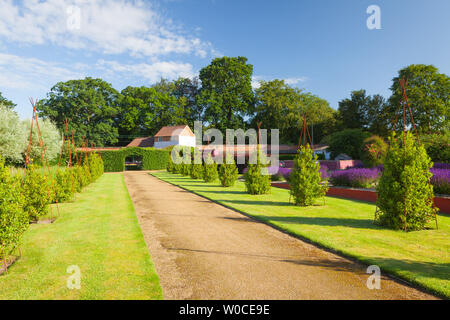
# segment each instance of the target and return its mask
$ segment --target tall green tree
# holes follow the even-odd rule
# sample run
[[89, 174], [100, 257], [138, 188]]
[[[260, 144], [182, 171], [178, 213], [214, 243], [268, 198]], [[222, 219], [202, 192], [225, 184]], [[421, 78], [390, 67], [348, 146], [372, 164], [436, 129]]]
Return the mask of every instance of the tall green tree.
[[112, 145], [118, 141], [118, 130], [115, 125], [115, 121], [118, 113], [118, 102], [120, 95], [110, 84], [100, 79], [95, 79], [88, 77], [81, 80], [72, 80], [65, 82], [60, 82], [55, 85], [47, 95], [47, 98], [38, 102], [37, 108], [39, 116], [43, 118], [47, 118], [55, 122], [59, 129], [64, 132], [64, 123], [65, 119], [70, 119], [71, 130], [74, 129], [76, 144], [81, 145], [83, 135], [97, 146]]
[[[402, 91], [398, 80], [404, 77], [408, 81], [406, 91], [406, 93], [418, 131], [422, 133], [443, 132], [450, 129], [449, 123], [450, 109], [450, 77], [443, 73], [439, 73], [438, 69], [432, 65], [414, 64], [404, 68], [399, 71], [397, 76], [393, 78], [391, 88], [392, 94], [389, 100], [389, 104], [386, 109], [389, 118], [393, 122], [396, 116], [401, 117], [402, 110], [399, 108], [402, 97]], [[406, 121], [408, 126], [412, 125], [412, 120], [407, 112]], [[400, 120], [397, 125], [401, 125]]]
[[0, 91], [0, 105], [2, 105], [8, 108], [13, 109], [16, 107], [16, 104], [2, 96], [2, 94]]
[[24, 126], [21, 123], [19, 117], [16, 112], [5, 106], [0, 103], [0, 157], [4, 158], [8, 164], [12, 163], [15, 164], [23, 162], [23, 153], [27, 145], [27, 133]]
[[312, 94], [290, 86], [282, 80], [275, 79], [271, 81], [261, 81], [259, 87], [255, 91], [255, 115], [252, 121], [252, 127], [256, 127], [256, 122], [262, 122], [263, 128], [280, 129], [280, 141], [286, 143], [294, 143], [298, 142], [298, 136], [303, 124], [303, 115], [306, 115], [308, 119], [308, 124], [313, 126], [315, 141], [319, 141], [325, 135], [330, 133], [333, 128], [335, 110], [330, 107], [327, 101]]
[[374, 96], [367, 95], [365, 90], [361, 89], [356, 91], [351, 91], [351, 97], [344, 99], [339, 102], [338, 117], [341, 122], [343, 129], [362, 129], [376, 134], [385, 136], [387, 133], [387, 118], [385, 114], [386, 102], [384, 98], [380, 95], [372, 95]]
[[144, 86], [140, 87], [133, 87], [129, 86], [121, 91], [121, 98], [119, 104], [120, 111], [117, 118], [119, 132], [121, 139], [128, 141], [134, 137], [150, 135], [154, 128], [145, 127], [146, 118], [152, 116], [152, 112], [150, 109], [150, 102], [156, 90]]
[[278, 129], [279, 131], [281, 141], [290, 140], [289, 136], [292, 127], [297, 127], [298, 121], [297, 109], [300, 99], [300, 95], [299, 90], [291, 87], [282, 80], [275, 79], [271, 81], [260, 81], [259, 86], [255, 91], [255, 115], [252, 122], [252, 127], [256, 127], [256, 122], [261, 122], [263, 127], [269, 129]]
[[310, 132], [313, 144], [317, 143], [325, 136], [330, 134], [335, 131], [336, 125], [336, 111], [330, 107], [328, 101], [308, 92], [302, 92], [300, 95], [300, 110], [296, 113], [297, 117], [297, 125], [295, 131], [290, 136], [295, 138], [292, 142], [298, 143], [299, 133], [303, 127], [303, 113], [306, 117], [308, 126], [310, 126]]
[[243, 57], [224, 57], [214, 59], [211, 64], [200, 70], [200, 78], [202, 86], [198, 101], [205, 109], [205, 119], [211, 126], [224, 130], [227, 128], [243, 128], [244, 124], [244, 116], [251, 114], [253, 110], [253, 92], [251, 84], [251, 80], [253, 71], [253, 66], [247, 63], [247, 58]]
[[174, 81], [173, 95], [177, 98], [179, 106], [184, 109], [184, 117], [191, 128], [194, 126], [194, 121], [203, 121], [204, 111], [204, 106], [198, 103], [197, 101], [201, 86], [198, 78], [196, 77], [192, 79], [181, 77]]
[[120, 134], [123, 139], [128, 141], [137, 136], [150, 136], [155, 134], [161, 127], [171, 125], [186, 124], [186, 100], [177, 97], [175, 93], [176, 89], [175, 83], [163, 79], [151, 87], [128, 87], [122, 90], [119, 105], [120, 112], [117, 119]]

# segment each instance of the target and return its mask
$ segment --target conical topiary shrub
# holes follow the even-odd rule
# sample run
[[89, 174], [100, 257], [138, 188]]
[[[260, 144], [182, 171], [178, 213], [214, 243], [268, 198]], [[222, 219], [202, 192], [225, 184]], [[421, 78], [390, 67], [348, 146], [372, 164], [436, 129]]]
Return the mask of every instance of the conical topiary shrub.
[[214, 182], [218, 177], [217, 162], [216, 164], [211, 155], [212, 154], [207, 154], [209, 155], [205, 158], [203, 172], [203, 178], [205, 182]]
[[169, 154], [167, 167], [166, 168], [167, 172], [173, 173], [174, 169], [174, 163], [172, 159], [172, 155], [170, 154]]
[[203, 167], [202, 162], [201, 151], [197, 148], [196, 147], [193, 151], [193, 159], [191, 167], [190, 174], [191, 178], [196, 179], [202, 179], [203, 177]]
[[289, 177], [290, 193], [293, 198], [296, 205], [307, 206], [313, 205], [319, 197], [323, 197], [326, 193], [328, 189], [326, 181], [322, 182], [322, 179], [320, 171], [320, 165], [317, 156], [313, 156], [313, 152], [308, 144], [305, 147], [301, 146], [294, 159], [294, 166]]
[[381, 224], [393, 229], [402, 229], [406, 231], [419, 230], [423, 229], [428, 221], [435, 215], [436, 210], [433, 206], [433, 189], [429, 182], [432, 175], [429, 170], [433, 165], [423, 145], [418, 144], [412, 133], [408, 132], [405, 137], [404, 142], [402, 138], [396, 138], [394, 133], [390, 139], [390, 146], [387, 152], [384, 165], [384, 170], [378, 184], [377, 189], [378, 194], [377, 203], [378, 209], [375, 216], [375, 220]]
[[223, 187], [229, 187], [234, 186], [238, 176], [238, 169], [235, 163], [233, 156], [227, 154], [224, 163], [220, 165], [218, 172], [219, 174], [219, 179]]
[[262, 159], [263, 155], [262, 155], [258, 145], [256, 160], [256, 164], [248, 164], [248, 170], [245, 174], [245, 185], [248, 193], [255, 195], [262, 194], [266, 194], [270, 192], [271, 188], [271, 181], [269, 173], [266, 165], [262, 163]]

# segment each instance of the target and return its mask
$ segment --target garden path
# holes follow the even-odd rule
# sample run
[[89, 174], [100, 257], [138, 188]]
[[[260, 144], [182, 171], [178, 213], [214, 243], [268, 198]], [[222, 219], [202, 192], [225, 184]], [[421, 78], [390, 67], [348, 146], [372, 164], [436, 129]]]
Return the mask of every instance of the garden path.
[[199, 196], [160, 180], [144, 171], [124, 172], [125, 179], [141, 228], [161, 282], [165, 299], [433, 299], [434, 297], [383, 275], [380, 289], [369, 290], [366, 284], [368, 277], [365, 266], [319, 248], [311, 244], [292, 237], [273, 228]]

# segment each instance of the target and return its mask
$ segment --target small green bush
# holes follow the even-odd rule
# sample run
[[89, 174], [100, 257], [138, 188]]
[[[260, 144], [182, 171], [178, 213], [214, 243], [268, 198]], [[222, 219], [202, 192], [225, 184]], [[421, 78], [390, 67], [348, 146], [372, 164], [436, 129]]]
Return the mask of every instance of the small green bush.
[[21, 192], [21, 177], [18, 175], [11, 177], [9, 169], [3, 164], [5, 163], [4, 159], [0, 155], [0, 242], [3, 246], [4, 251], [0, 249], [0, 264], [3, 259], [8, 260], [9, 257], [20, 244], [22, 234], [26, 231], [29, 225], [29, 221], [28, 214], [23, 210], [24, 199]]
[[58, 203], [66, 202], [71, 200], [73, 195], [73, 191], [70, 177], [70, 171], [67, 169], [63, 169], [57, 171], [55, 178], [56, 199]]
[[238, 169], [232, 156], [227, 154], [224, 163], [220, 165], [219, 170], [218, 168], [219, 179], [223, 187], [229, 187], [234, 186], [235, 183], [238, 177]]
[[408, 132], [405, 138], [405, 144], [402, 137], [398, 138], [393, 134], [390, 139], [390, 147], [387, 153], [384, 165], [384, 170], [378, 184], [377, 189], [378, 194], [377, 205], [379, 209], [375, 217], [376, 221], [383, 225], [393, 229], [402, 229], [406, 231], [418, 230], [422, 230], [428, 221], [433, 218], [436, 209], [433, 208], [433, 189], [428, 182], [432, 175], [429, 170], [432, 165], [431, 159], [427, 154], [423, 145], [418, 144], [412, 134]]
[[387, 143], [381, 137], [374, 135], [364, 140], [363, 144], [363, 148], [361, 154], [361, 159], [365, 166], [371, 168], [383, 164], [385, 159], [388, 147]]
[[195, 164], [195, 163], [191, 165], [191, 167], [190, 174], [191, 178], [196, 179], [202, 179], [204, 174], [203, 169], [203, 165], [201, 164]]
[[92, 153], [89, 157], [89, 165], [92, 181], [96, 181], [104, 172], [104, 166], [103, 161], [100, 155], [96, 153]]
[[85, 164], [81, 166], [83, 170], [83, 174], [86, 182], [86, 186], [90, 184], [93, 180], [92, 181], [92, 176], [90, 170], [89, 165], [90, 164], [86, 163]]
[[28, 216], [30, 222], [37, 221], [48, 213], [48, 207], [51, 201], [51, 197], [49, 193], [49, 188], [51, 188], [51, 182], [48, 177], [45, 176], [45, 173], [41, 173], [42, 171], [35, 168], [34, 164], [29, 164], [25, 172], [25, 175], [23, 183], [22, 193], [24, 196], [24, 209]]
[[70, 169], [71, 175], [71, 184], [72, 184], [75, 191], [76, 192], [81, 192], [83, 187], [82, 182], [82, 177], [80, 176], [82, 173], [82, 171], [79, 166], [75, 166]]
[[218, 176], [218, 168], [217, 164], [213, 159], [210, 153], [205, 159], [203, 171], [203, 180], [206, 182], [213, 182], [217, 180]]
[[202, 159], [202, 155], [201, 151], [197, 148], [193, 148], [192, 153], [191, 153], [193, 158], [192, 161], [190, 173], [191, 178], [196, 179], [203, 179], [203, 170]]
[[262, 155], [258, 147], [257, 151], [257, 155], [256, 164], [248, 164], [248, 170], [245, 174], [245, 184], [247, 192], [253, 195], [266, 194], [270, 192], [271, 188], [271, 177], [268, 171], [267, 166], [262, 163]]
[[171, 173], [174, 173], [174, 165], [175, 165], [172, 159], [172, 157], [170, 154], [166, 170]]
[[328, 189], [327, 182], [325, 181], [321, 184], [322, 180], [320, 171], [320, 165], [316, 155], [315, 158], [308, 143], [305, 147], [301, 146], [294, 160], [294, 166], [289, 176], [290, 192], [296, 205], [304, 206], [308, 206], [312, 205], [316, 202], [317, 198], [325, 196]]
[[80, 191], [88, 185], [89, 185], [89, 178], [86, 174], [85, 166], [74, 166], [75, 170], [77, 173], [78, 184], [81, 186], [81, 190]]
[[191, 164], [181, 163], [181, 167], [180, 172], [183, 176], [189, 176], [190, 174], [191, 168]]
[[[172, 173], [176, 174], [180, 174], [182, 173], [183, 165], [181, 162], [181, 156], [178, 154], [180, 153], [173, 153], [175, 154], [170, 156], [170, 157], [173, 161], [173, 166]], [[173, 160], [172, 158], [173, 156]]]

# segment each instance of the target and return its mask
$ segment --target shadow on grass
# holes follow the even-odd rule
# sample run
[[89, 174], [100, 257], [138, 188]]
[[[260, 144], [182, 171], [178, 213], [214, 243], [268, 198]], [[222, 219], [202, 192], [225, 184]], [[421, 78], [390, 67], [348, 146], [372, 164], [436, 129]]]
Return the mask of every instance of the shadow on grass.
[[203, 184], [205, 183], [200, 181], [196, 184], [192, 184], [186, 183], [182, 185], [185, 186], [201, 186], [207, 188], [216, 188], [221, 186], [219, 184], [215, 185], [209, 185]]
[[[291, 204], [287, 201], [270, 201], [250, 200], [236, 200], [222, 199], [219, 199], [214, 201], [220, 202], [234, 204], [256, 205], [269, 206], [294, 206]], [[242, 194], [247, 194], [244, 192], [237, 192], [235, 193]], [[221, 193], [223, 192], [218, 192]]]
[[213, 193], [214, 194], [241, 194], [243, 195], [247, 193], [244, 191], [239, 191], [223, 190], [218, 191], [206, 190], [195, 190], [195, 192]]
[[330, 226], [340, 226], [354, 228], [356, 228], [382, 230], [383, 228], [374, 224], [373, 225], [373, 220], [365, 219], [338, 218], [318, 217], [313, 217], [291, 216], [286, 217], [276, 216], [257, 216], [265, 221], [272, 222], [276, 222], [292, 224], [305, 224], [309, 225]]
[[[450, 263], [442, 263], [430, 262], [418, 261], [404, 260], [389, 258], [369, 257], [370, 260], [373, 261], [383, 269], [390, 271], [398, 272], [407, 271], [414, 273], [414, 278], [423, 277], [433, 279], [446, 280], [448, 281], [450, 277]], [[448, 295], [450, 294], [450, 290], [447, 289]]]

